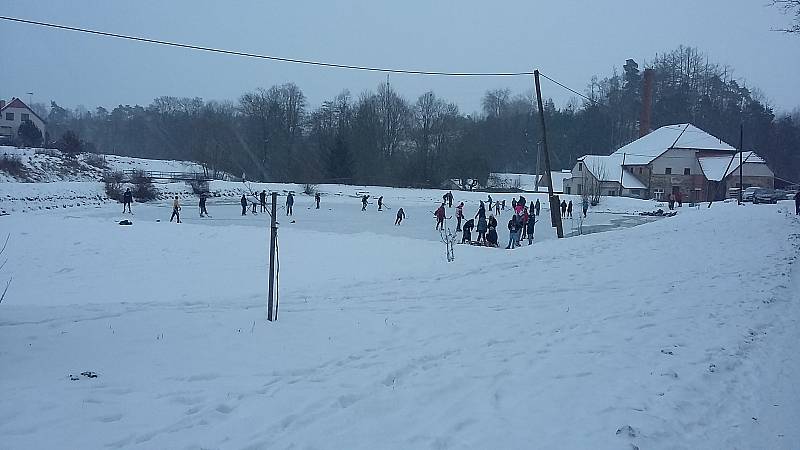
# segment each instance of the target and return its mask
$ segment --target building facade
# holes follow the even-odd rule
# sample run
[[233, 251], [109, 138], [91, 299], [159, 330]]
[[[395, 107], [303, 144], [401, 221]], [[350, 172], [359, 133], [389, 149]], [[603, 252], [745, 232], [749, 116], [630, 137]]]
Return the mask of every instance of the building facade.
[[12, 100], [6, 104], [5, 100], [0, 100], [0, 141], [5, 141], [10, 142], [15, 140], [19, 128], [22, 123], [26, 121], [31, 121], [39, 130], [44, 138], [46, 131], [46, 122], [18, 98], [12, 98]]

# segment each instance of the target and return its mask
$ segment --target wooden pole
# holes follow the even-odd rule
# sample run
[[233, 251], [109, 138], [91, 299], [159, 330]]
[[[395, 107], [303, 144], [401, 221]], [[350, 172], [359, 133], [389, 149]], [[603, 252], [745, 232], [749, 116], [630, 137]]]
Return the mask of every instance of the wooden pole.
[[552, 226], [556, 228], [558, 238], [563, 238], [563, 230], [560, 212], [560, 204], [558, 196], [554, 194], [551, 173], [551, 167], [547, 142], [545, 118], [540, 86], [539, 71], [535, 69], [534, 74], [535, 86], [541, 126], [544, 162], [547, 178], [548, 192]]
[[742, 161], [743, 155], [743, 124], [740, 124], [740, 129], [739, 152], [740, 157], [739, 174], [739, 188], [738, 203], [740, 206], [743, 202], [743, 159]]
[[274, 298], [275, 270], [275, 254], [277, 235], [277, 223], [276, 219], [277, 211], [277, 192], [272, 192], [271, 195], [272, 202], [271, 209], [270, 246], [269, 269], [268, 298], [268, 311], [267, 318], [269, 322], [277, 319], [277, 312], [275, 309]]

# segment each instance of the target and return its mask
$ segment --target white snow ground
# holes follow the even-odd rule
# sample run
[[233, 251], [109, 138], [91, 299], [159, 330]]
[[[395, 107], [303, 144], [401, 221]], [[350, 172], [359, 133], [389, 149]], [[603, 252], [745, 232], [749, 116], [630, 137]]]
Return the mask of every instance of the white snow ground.
[[[0, 234], [11, 233], [7, 264], [0, 276], [13, 275], [12, 286], [0, 309], [0, 448], [612, 448], [800, 448], [800, 388], [795, 387], [800, 365], [796, 347], [799, 337], [798, 221], [785, 204], [738, 207], [722, 203], [699, 209], [681, 208], [678, 216], [627, 229], [560, 240], [541, 222], [535, 245], [512, 251], [457, 245], [455, 262], [448, 265], [429, 212], [442, 192], [373, 188], [393, 208], [403, 206], [410, 215], [400, 228], [393, 227], [394, 212], [361, 211], [353, 188], [326, 188], [322, 210], [310, 210], [311, 198], [298, 195], [294, 223], [280, 217], [280, 311], [277, 323], [265, 322], [267, 215], [240, 217], [234, 197], [213, 198], [208, 207], [215, 219], [198, 219], [194, 200], [184, 206], [184, 224], [170, 224], [167, 200], [154, 205], [134, 205], [133, 227], [118, 226], [120, 207], [114, 203], [0, 216]], [[654, 203], [604, 198], [603, 211], [653, 209]], [[468, 213], [485, 194], [454, 193], [469, 200]], [[500, 220], [501, 244], [507, 237], [504, 215]], [[95, 371], [97, 378], [79, 376], [82, 371]]]

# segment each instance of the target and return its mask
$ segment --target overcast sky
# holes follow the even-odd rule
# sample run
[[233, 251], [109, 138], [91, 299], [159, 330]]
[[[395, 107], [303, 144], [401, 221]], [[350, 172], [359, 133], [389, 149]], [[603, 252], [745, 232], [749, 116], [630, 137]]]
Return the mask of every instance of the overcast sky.
[[[657, 54], [685, 45], [694, 46], [707, 53], [712, 61], [732, 67], [736, 77], [759, 89], [779, 112], [800, 106], [800, 38], [769, 30], [789, 23], [789, 18], [767, 5], [767, 0], [580, 1], [576, 0], [487, 2], [483, 0], [323, 1], [257, 1], [155, 0], [119, 1], [97, 0], [44, 1], [1, 0], [1, 15], [270, 55], [349, 64], [442, 71], [528, 71], [535, 68], [582, 92], [593, 75], [606, 76], [631, 57], [641, 64]], [[35, 102], [55, 101], [66, 106], [113, 107], [119, 104], [147, 104], [155, 97], [164, 95], [236, 100], [246, 90], [292, 81], [300, 86], [313, 106], [347, 88], [355, 95], [384, 81], [386, 75], [279, 63], [156, 46], [0, 21], [0, 54], [4, 63], [0, 78], [0, 96], [27, 98], [31, 91]], [[520, 94], [532, 88], [531, 77], [473, 79], [391, 75], [392, 86], [411, 101], [428, 89], [459, 105], [465, 114], [479, 109], [481, 96], [487, 89], [507, 87]], [[545, 80], [542, 93], [563, 105], [573, 95]]]

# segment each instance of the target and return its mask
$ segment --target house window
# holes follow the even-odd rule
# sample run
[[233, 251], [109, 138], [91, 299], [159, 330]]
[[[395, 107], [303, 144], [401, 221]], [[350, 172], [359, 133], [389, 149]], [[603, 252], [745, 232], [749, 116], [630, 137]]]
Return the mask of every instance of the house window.
[[571, 187], [566, 187], [566, 194], [570, 194], [571, 192]]
[[12, 112], [7, 112], [5, 118], [8, 121], [13, 121], [14, 119], [14, 113]]
[[665, 169], [665, 174], [672, 174], [672, 168], [669, 168], [669, 167]]
[[577, 194], [580, 195], [582, 194], [582, 184], [577, 184]]
[[638, 168], [638, 172], [640, 175], [644, 172], [643, 171], [642, 167], [640, 167]]
[[578, 171], [582, 171], [583, 170], [582, 165], [582, 164], [580, 161], [578, 164]]
[[690, 168], [684, 168], [684, 175], [690, 175], [691, 173]]
[[661, 200], [663, 197], [664, 191], [661, 189], [655, 189], [653, 193], [654, 198], [657, 200]]
[[21, 121], [26, 121], [30, 120], [30, 115], [25, 113], [22, 113], [21, 116]]

